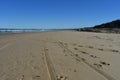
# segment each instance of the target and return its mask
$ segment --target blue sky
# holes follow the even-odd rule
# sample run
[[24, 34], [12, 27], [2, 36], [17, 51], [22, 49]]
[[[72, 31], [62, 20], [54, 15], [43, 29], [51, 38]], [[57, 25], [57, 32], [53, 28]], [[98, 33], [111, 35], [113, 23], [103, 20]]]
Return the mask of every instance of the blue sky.
[[51, 28], [76, 28], [93, 26], [99, 24], [107, 22], [118, 19], [120, 19], [120, 0], [0, 0], [0, 28], [44, 28], [42, 29]]

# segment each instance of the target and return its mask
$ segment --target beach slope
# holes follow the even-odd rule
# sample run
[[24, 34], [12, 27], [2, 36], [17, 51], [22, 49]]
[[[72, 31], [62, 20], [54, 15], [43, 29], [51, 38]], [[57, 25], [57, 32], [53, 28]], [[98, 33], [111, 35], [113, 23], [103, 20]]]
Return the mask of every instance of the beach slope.
[[119, 70], [120, 64], [119, 65], [120, 56], [120, 40], [120, 35], [118, 34], [95, 33], [89, 32], [66, 31], [65, 31], [57, 31], [53, 32], [48, 32], [26, 33], [12, 34], [0, 35], [0, 80], [120, 80], [120, 68]]

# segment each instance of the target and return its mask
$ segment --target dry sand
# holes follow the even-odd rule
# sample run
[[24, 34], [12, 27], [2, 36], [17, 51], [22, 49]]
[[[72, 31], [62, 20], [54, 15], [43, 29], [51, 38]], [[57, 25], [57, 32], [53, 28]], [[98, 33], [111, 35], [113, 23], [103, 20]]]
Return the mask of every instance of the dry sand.
[[57, 32], [52, 32], [34, 33], [30, 33], [12, 34], [0, 35], [0, 80], [120, 80], [120, 63], [119, 65], [120, 57], [120, 35], [118, 34], [95, 33], [86, 32], [68, 31], [67, 31], [55, 31]]

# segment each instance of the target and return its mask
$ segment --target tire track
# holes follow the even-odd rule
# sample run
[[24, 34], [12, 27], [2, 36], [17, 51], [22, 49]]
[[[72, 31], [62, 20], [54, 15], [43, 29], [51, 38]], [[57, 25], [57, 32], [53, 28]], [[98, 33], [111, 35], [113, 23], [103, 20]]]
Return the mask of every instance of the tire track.
[[48, 73], [50, 80], [57, 80], [55, 71], [50, 59], [49, 55], [48, 54], [48, 49], [44, 47], [44, 51], [45, 61]]
[[105, 77], [107, 80], [117, 80], [115, 79], [111, 76], [101, 70], [100, 70], [87, 62], [85, 60], [84, 61], [82, 57], [78, 56], [76, 57], [74, 52], [73, 52], [64, 45], [61, 41], [57, 41], [57, 44], [62, 48], [66, 50], [67, 50], [67, 51], [69, 54], [70, 55], [74, 58], [80, 61], [81, 61], [94, 70], [98, 73]]
[[4, 45], [5, 46], [0, 47], [0, 51], [1, 50], [9, 46], [10, 45], [12, 45], [12, 43], [8, 43]]
[[1, 50], [13, 44], [18, 40], [20, 39], [16, 39], [14, 40], [5, 42], [7, 43], [1, 47], [0, 46], [0, 50]]

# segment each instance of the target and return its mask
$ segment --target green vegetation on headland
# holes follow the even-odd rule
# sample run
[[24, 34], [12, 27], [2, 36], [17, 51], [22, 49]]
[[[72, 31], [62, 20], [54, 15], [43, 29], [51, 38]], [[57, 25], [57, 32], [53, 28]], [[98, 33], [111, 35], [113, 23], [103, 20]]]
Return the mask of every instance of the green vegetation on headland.
[[110, 22], [99, 25], [93, 26], [95, 27], [90, 27], [77, 29], [77, 31], [84, 31], [91, 32], [95, 32], [108, 33], [120, 33], [120, 20], [117, 20]]

